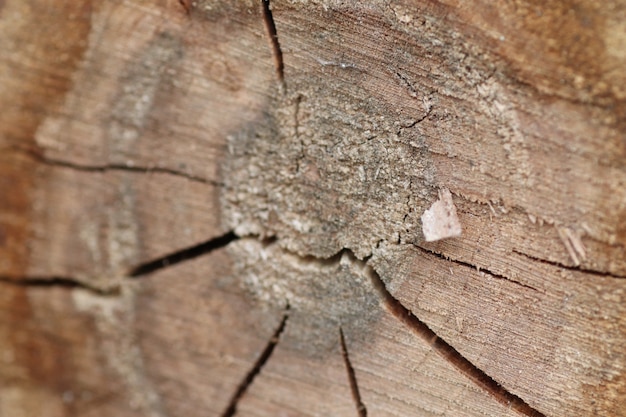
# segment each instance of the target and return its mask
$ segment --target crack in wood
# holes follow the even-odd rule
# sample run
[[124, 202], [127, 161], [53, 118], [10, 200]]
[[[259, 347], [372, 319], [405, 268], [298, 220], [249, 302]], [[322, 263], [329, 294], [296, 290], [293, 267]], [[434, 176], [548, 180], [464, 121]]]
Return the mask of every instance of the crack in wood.
[[386, 306], [395, 317], [425, 341], [442, 357], [473, 382], [484, 390], [500, 403], [528, 417], [546, 417], [543, 413], [533, 408], [521, 398], [507, 390], [491, 377], [467, 359], [451, 345], [439, 336], [400, 302], [394, 298], [374, 268], [370, 267], [368, 271], [373, 285], [382, 297]]
[[77, 280], [72, 278], [52, 276], [48, 277], [39, 276], [35, 277], [31, 277], [27, 276], [23, 277], [18, 277], [0, 276], [0, 283], [16, 286], [23, 287], [58, 288], [69, 289], [80, 289], [102, 296], [116, 296], [120, 295], [121, 289], [118, 285], [113, 285], [109, 287], [99, 288]]
[[121, 171], [137, 173], [160, 173], [185, 178], [191, 181], [212, 185], [218, 187], [224, 186], [224, 183], [207, 179], [189, 174], [169, 168], [159, 167], [149, 167], [133, 166], [121, 164], [88, 165], [78, 164], [68, 161], [48, 158], [35, 151], [16, 148], [15, 150], [22, 152], [30, 156], [36, 160], [46, 165], [70, 169], [83, 172], [88, 172], [105, 173], [111, 171]]
[[343, 331], [341, 327], [339, 327], [340, 345], [341, 345], [342, 355], [346, 369], [353, 399], [355, 403], [356, 408], [358, 417], [367, 417], [367, 410], [361, 398], [356, 377], [355, 371], [350, 361], [348, 352]]
[[289, 305], [287, 305], [285, 309], [285, 313], [278, 327], [270, 338], [261, 354], [239, 385], [237, 389], [231, 398], [227, 407], [220, 417], [231, 417], [235, 415], [237, 408], [239, 402], [269, 359], [280, 340], [280, 338], [286, 326], [289, 315]]
[[194, 6], [192, 2], [192, 0], [178, 0], [179, 4], [182, 6], [185, 11], [186, 15], [190, 15], [192, 7]]
[[[518, 396], [509, 391], [464, 356], [423, 322], [388, 291], [385, 284], [377, 272], [369, 263], [372, 255], [366, 257], [361, 260], [348, 248], [344, 248], [328, 258], [318, 258], [311, 255], [305, 256], [298, 255], [283, 248], [287, 252], [309, 262], [319, 262], [324, 265], [340, 262], [344, 255], [363, 266], [363, 269], [370, 279], [374, 288], [381, 298], [387, 309], [401, 322], [408, 327], [418, 336], [427, 342], [430, 347], [471, 381], [491, 396], [498, 402], [527, 417], [547, 417], [542, 413], [535, 409]], [[355, 371], [350, 364], [344, 338], [341, 342], [352, 391], [359, 413], [366, 412], [364, 408], [362, 412], [358, 403], [362, 404], [356, 383], [356, 375], [349, 375]], [[511, 280], [507, 277], [486, 271], [490, 275], [499, 279], [505, 279], [523, 287], [538, 291], [533, 288]], [[429, 254], [442, 259], [446, 259], [443, 255], [431, 252], [423, 248], [418, 248]], [[452, 261], [472, 269], [476, 267], [463, 261]], [[359, 414], [360, 417], [365, 414]]]
[[504, 275], [499, 274], [472, 264], [468, 262], [463, 261], [451, 258], [440, 253], [434, 251], [430, 249], [425, 248], [414, 243], [413, 246], [425, 253], [429, 255], [434, 256], [440, 259], [451, 262], [458, 265], [477, 270], [477, 271], [482, 272], [492, 277], [500, 280], [504, 280], [508, 281], [512, 283], [531, 290], [539, 292], [543, 292], [536, 288], [513, 279]]
[[418, 97], [418, 93], [416, 89], [406, 76], [395, 70], [395, 74], [401, 81], [408, 90], [409, 94], [412, 98], [417, 99]]
[[400, 136], [404, 130], [412, 128], [426, 120], [432, 113], [434, 109], [433, 105], [429, 107], [425, 114], [419, 118], [405, 125], [401, 125], [397, 131], [396, 132], [396, 136]]
[[[307, 260], [326, 264], [338, 262], [344, 254], [348, 254], [352, 259], [364, 265], [374, 287], [381, 297], [385, 305], [396, 318], [429, 344], [436, 352], [473, 382], [484, 390], [500, 403], [528, 417], [546, 417], [543, 413], [533, 408], [522, 399], [507, 390], [491, 377], [467, 359], [452, 346], [438, 335], [390, 293], [380, 276], [368, 262], [371, 255], [360, 261], [349, 248], [343, 248], [334, 255], [328, 258], [295, 255]], [[197, 245], [181, 250], [137, 266], [131, 270], [128, 276], [132, 278], [140, 277], [156, 271], [209, 253], [225, 247], [233, 241], [240, 239], [232, 230], [224, 234]], [[289, 315], [289, 304], [287, 304], [281, 322], [269, 340], [261, 354], [237, 388], [221, 417], [231, 417], [235, 415], [239, 401], [270, 358], [285, 328]], [[120, 286], [109, 289], [99, 289], [69, 278], [59, 277], [34, 277], [27, 279], [22, 279], [0, 276], [0, 282], [18, 286], [76, 288], [81, 288], [102, 296], [119, 295]], [[342, 328], [339, 327], [340, 343], [352, 394], [359, 417], [366, 417], [367, 410], [361, 399], [355, 373], [350, 361]], [[443, 255], [415, 245], [421, 251], [448, 261], [470, 268], [476, 267], [466, 262], [448, 259]], [[503, 276], [484, 270], [488, 274], [499, 279], [505, 279], [519, 285], [536, 291], [536, 289]]]
[[626, 275], [613, 274], [609, 272], [605, 272], [592, 269], [585, 268], [580, 266], [569, 266], [562, 263], [556, 261], [552, 261], [534, 256], [525, 253], [516, 249], [512, 249], [512, 252], [524, 257], [529, 260], [540, 263], [571, 271], [579, 272], [601, 277], [607, 278], [618, 279], [626, 279]]
[[263, 18], [268, 35], [274, 58], [277, 77], [284, 93], [286, 90], [286, 86], [284, 78], [284, 67], [283, 54], [278, 39], [277, 30], [271, 9], [270, 0], [261, 0]]
[[199, 257], [226, 246], [239, 238], [232, 230], [224, 234], [199, 244], [186, 248], [182, 249], [136, 266], [129, 271], [128, 276], [132, 278], [140, 277], [151, 273], [177, 264], [189, 260]]

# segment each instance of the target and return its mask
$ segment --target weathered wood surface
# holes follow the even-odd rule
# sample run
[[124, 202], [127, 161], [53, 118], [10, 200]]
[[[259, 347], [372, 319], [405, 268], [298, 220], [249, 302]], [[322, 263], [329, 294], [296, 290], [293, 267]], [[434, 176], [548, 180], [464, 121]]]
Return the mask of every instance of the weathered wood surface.
[[[148, 1], [56, 2], [6, 0], [0, 3], [0, 340], [0, 416], [265, 416], [364, 415], [363, 405], [369, 415], [614, 416], [626, 414], [626, 164], [626, 23], [626, 2], [536, 2], [374, 1]], [[463, 231], [461, 237], [428, 243], [422, 237], [420, 215], [436, 200], [441, 187], [451, 190]]]

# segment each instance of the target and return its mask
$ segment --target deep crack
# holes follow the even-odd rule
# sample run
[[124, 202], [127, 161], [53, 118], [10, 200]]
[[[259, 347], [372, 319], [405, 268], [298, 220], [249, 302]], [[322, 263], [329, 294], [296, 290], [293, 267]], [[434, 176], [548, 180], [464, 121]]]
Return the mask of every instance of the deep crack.
[[191, 0], [178, 0], [179, 4], [182, 6], [185, 11], [186, 15], [190, 15], [193, 4]]
[[120, 164], [87, 165], [79, 164], [68, 161], [48, 158], [35, 151], [16, 148], [18, 151], [23, 152], [38, 161], [46, 165], [70, 169], [83, 172], [105, 173], [111, 171], [120, 171], [138, 173], [161, 173], [184, 178], [196, 182], [212, 185], [218, 187], [225, 186], [222, 182], [215, 181], [196, 176], [169, 168], [159, 167], [145, 167]]
[[357, 261], [348, 250], [340, 251], [330, 258], [318, 258], [310, 256], [300, 256], [276, 243], [265, 245], [256, 238], [241, 238], [227, 248], [233, 260], [232, 276], [236, 277], [240, 287], [253, 304], [260, 304], [272, 309], [282, 308], [288, 299], [292, 311], [297, 314], [298, 326], [294, 326], [290, 334], [289, 347], [303, 357], [322, 359], [335, 352], [337, 348], [337, 337], [336, 330], [340, 326], [349, 324], [353, 337], [352, 341], [353, 345], [366, 342], [364, 336], [377, 320], [381, 313], [378, 295], [372, 290], [367, 276], [361, 272], [365, 266], [361, 261]]
[[270, 338], [261, 354], [250, 370], [246, 375], [231, 398], [227, 407], [220, 417], [231, 417], [235, 415], [239, 401], [244, 395], [253, 382], [256, 377], [261, 371], [263, 367], [268, 361], [277, 345], [284, 330], [289, 316], [289, 305], [287, 305], [282, 319], [278, 327]]
[[383, 299], [386, 306], [395, 317], [428, 343], [434, 350], [469, 379], [488, 393], [500, 403], [528, 417], [546, 417], [543, 413], [533, 408], [518, 396], [508, 391], [492, 378], [462, 355], [452, 346], [438, 335], [400, 302], [393, 297], [376, 271], [372, 267], [368, 268], [372, 283]]
[[284, 64], [282, 51], [278, 39], [277, 30], [271, 9], [270, 0], [261, 0], [264, 23], [268, 34], [273, 53], [277, 77], [284, 91], [286, 91], [286, 86], [284, 76]]
[[586, 268], [579, 266], [569, 266], [562, 263], [545, 259], [530, 255], [520, 251], [513, 249], [512, 252], [524, 257], [529, 260], [540, 263], [571, 271], [579, 272], [601, 277], [617, 279], [626, 279], [626, 275], [613, 274], [609, 272], [605, 272]]
[[488, 275], [494, 278], [501, 280], [505, 280], [525, 288], [535, 291], [540, 292], [537, 288], [531, 286], [518, 281], [504, 275], [502, 275], [480, 267], [471, 263], [455, 259], [450, 258], [442, 254], [415, 244], [413, 244], [414, 247], [427, 254], [449, 262], [469, 268], [478, 270], [479, 272], [483, 272]]
[[[528, 417], [546, 417], [543, 413], [533, 408], [518, 396], [508, 391], [491, 377], [467, 359], [452, 346], [438, 335], [390, 293], [380, 276], [368, 262], [371, 256], [359, 261], [350, 249], [344, 248], [333, 256], [325, 259], [308, 256], [304, 257], [288, 252], [306, 262], [320, 262], [324, 265], [339, 263], [345, 254], [354, 262], [362, 266], [385, 305], [396, 318], [429, 344], [443, 358], [500, 403]], [[129, 273], [129, 277], [139, 277], [184, 261], [198, 257], [224, 247], [236, 240], [241, 239], [232, 230], [225, 234], [189, 248], [183, 249], [135, 267]], [[235, 415], [239, 401], [270, 358], [285, 328], [289, 315], [289, 305], [287, 305], [283, 318], [259, 357], [242, 381], [233, 395], [222, 417], [231, 417]], [[59, 277], [33, 277], [29, 279], [20, 279], [8, 277], [0, 277], [0, 282], [27, 287], [31, 286], [73, 288], [81, 288], [97, 294], [106, 296], [119, 294], [119, 286], [112, 289], [98, 289], [69, 278]], [[340, 326], [339, 331], [342, 354], [348, 375], [351, 390], [359, 417], [365, 417], [367, 412], [360, 395], [354, 370], [349, 358], [344, 334]], [[484, 272], [498, 279], [505, 279], [523, 287], [536, 289], [503, 276], [487, 271]], [[418, 246], [422, 251], [442, 259], [448, 259], [442, 255]], [[465, 261], [449, 260], [455, 263], [470, 268], [475, 267]]]
[[69, 289], [80, 289], [102, 296], [116, 296], [120, 294], [120, 288], [118, 285], [102, 288], [96, 287], [69, 277], [61, 277], [55, 276], [45, 277], [41, 276], [31, 277], [16, 277], [0, 276], [0, 283], [22, 287], [62, 288]]
[[[336, 263], [355, 266], [358, 270], [363, 271], [364, 277], [370, 279], [376, 293], [382, 300], [385, 307], [400, 321], [426, 342], [435, 351], [476, 385], [481, 388], [498, 402], [528, 417], [545, 417], [545, 415], [528, 404], [521, 398], [506, 389], [491, 377], [467, 359], [451, 345], [439, 336], [399, 301], [393, 297], [378, 274], [369, 262], [371, 255], [360, 261], [350, 249], [344, 248], [329, 258], [318, 258], [311, 256], [300, 256], [280, 246], [282, 251], [308, 264], [312, 262], [319, 262], [321, 267], [326, 268]], [[252, 274], [256, 279], [256, 292], [265, 294], [259, 299], [270, 300], [270, 295], [263, 293], [263, 289], [268, 292], [277, 291], [278, 301], [283, 300], [285, 293], [294, 303], [295, 308], [309, 308], [306, 304], [302, 307], [297, 300], [303, 296], [296, 293], [288, 292], [275, 282], [265, 282], [265, 278], [257, 283], [260, 275], [255, 274], [265, 268], [259, 260], [270, 258], [271, 253], [255, 254], [248, 252], [253, 258], [244, 267], [253, 269]], [[348, 357], [344, 339], [340, 340], [352, 392], [360, 414], [366, 410], [361, 410], [362, 403], [356, 382], [356, 377]], [[315, 305], [322, 304], [324, 299], [319, 291], [311, 294], [306, 291], [304, 295], [315, 295]], [[299, 314], [310, 315], [314, 312], [318, 314], [329, 314], [323, 307], [306, 314], [299, 310]], [[300, 281], [295, 280], [296, 274], [289, 274], [290, 280], [286, 283], [293, 286]], [[461, 261], [456, 262], [461, 265], [473, 268], [475, 266]], [[496, 278], [510, 280], [506, 277], [486, 272]], [[444, 259], [443, 255], [432, 253], [422, 248], [431, 255]], [[350, 316], [341, 318], [339, 324], [346, 323]], [[523, 284], [515, 282], [517, 286], [528, 287]], [[250, 250], [255, 249], [251, 245]], [[330, 319], [328, 323], [334, 322]]]
[[356, 374], [350, 360], [345, 340], [345, 337], [342, 329], [340, 326], [339, 331], [340, 342], [342, 353], [342, 355], [348, 376], [351, 392], [357, 411], [358, 417], [367, 417], [367, 410], [361, 398], [356, 377]]
[[209, 253], [213, 251], [224, 247], [239, 238], [232, 230], [222, 235], [211, 239], [202, 243], [186, 248], [174, 252], [139, 265], [131, 269], [127, 275], [134, 278], [149, 274], [156, 271], [185, 261], [190, 260]]

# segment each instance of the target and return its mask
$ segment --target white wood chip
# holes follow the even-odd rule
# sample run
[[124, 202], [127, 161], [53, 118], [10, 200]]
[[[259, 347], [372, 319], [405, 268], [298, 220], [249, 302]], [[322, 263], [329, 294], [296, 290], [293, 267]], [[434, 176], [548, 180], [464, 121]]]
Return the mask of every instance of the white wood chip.
[[425, 211], [421, 217], [423, 233], [426, 241], [430, 242], [452, 237], [457, 237], [461, 235], [462, 230], [452, 198], [450, 191], [444, 188], [439, 191], [439, 200], [433, 203], [430, 208]]

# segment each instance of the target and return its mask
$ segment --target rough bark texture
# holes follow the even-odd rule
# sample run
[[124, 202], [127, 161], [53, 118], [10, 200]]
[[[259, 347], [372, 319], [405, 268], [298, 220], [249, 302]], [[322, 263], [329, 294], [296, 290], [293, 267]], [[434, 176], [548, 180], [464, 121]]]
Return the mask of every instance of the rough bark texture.
[[[622, 1], [415, 1], [261, 0], [235, 1], [81, 1], [0, 0], [0, 359], [0, 416], [392, 416], [618, 416], [626, 413], [626, 75], [626, 3]], [[462, 236], [426, 243], [420, 218], [444, 190], [450, 190], [462, 229]]]

